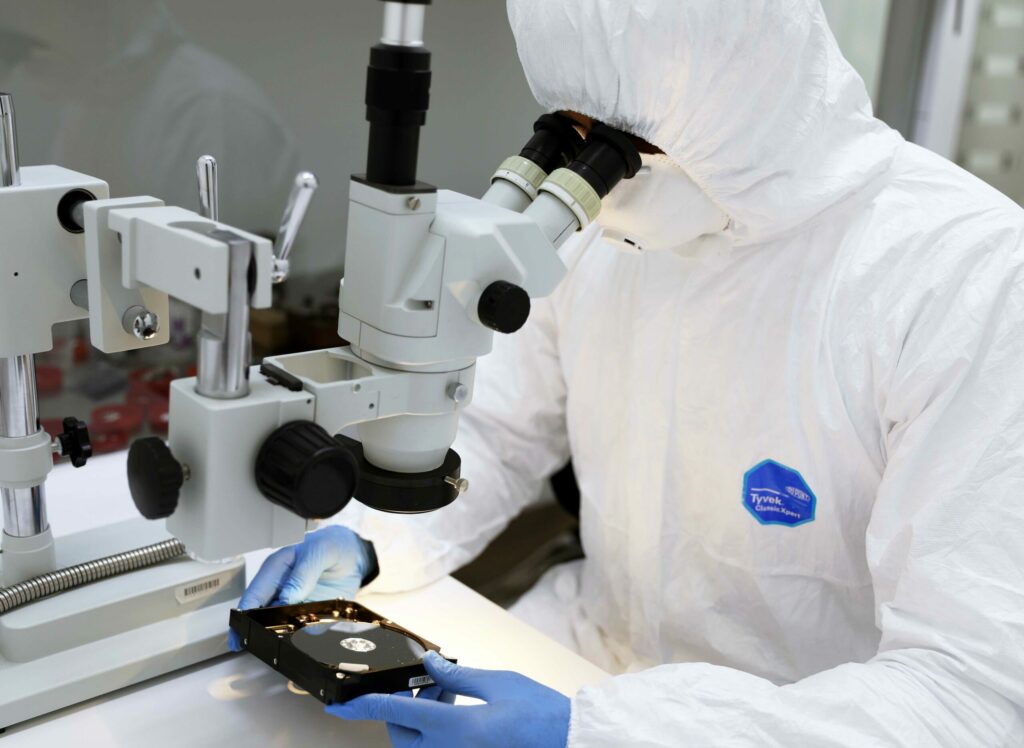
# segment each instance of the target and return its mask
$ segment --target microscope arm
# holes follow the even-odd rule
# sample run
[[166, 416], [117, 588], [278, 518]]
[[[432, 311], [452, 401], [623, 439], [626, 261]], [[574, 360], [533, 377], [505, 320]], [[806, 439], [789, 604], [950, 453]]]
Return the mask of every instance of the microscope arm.
[[[170, 335], [163, 321], [167, 318], [169, 295], [209, 314], [248, 317], [247, 309], [270, 307], [273, 266], [271, 241], [207, 219], [189, 210], [167, 206], [152, 197], [89, 201], [84, 207], [89, 308], [92, 344], [106, 353], [163, 345]], [[242, 284], [237, 282], [240, 262]]]

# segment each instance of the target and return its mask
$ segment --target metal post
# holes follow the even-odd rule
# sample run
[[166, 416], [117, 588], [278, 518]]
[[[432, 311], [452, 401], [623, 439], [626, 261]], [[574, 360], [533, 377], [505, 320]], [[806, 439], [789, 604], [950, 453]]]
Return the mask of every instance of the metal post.
[[0, 187], [20, 186], [20, 170], [17, 143], [15, 114], [12, 96], [5, 93], [0, 93]]
[[[33, 354], [0, 358], [0, 437], [22, 437], [34, 435], [39, 431], [37, 395]], [[28, 537], [41, 534], [48, 528], [43, 485], [27, 488], [0, 488], [0, 498], [2, 502], [4, 532], [13, 537]], [[0, 188], [18, 187], [21, 182], [18, 155], [15, 113], [12, 96], [0, 92]]]
[[[14, 357], [0, 358], [0, 437], [22, 437], [34, 435], [39, 432], [37, 391], [33, 355], [28, 354]], [[48, 529], [44, 485], [27, 488], [0, 488], [0, 499], [2, 499], [4, 532], [11, 537], [29, 537], [41, 534]]]
[[[253, 260], [253, 248], [251, 243], [227, 231], [214, 230], [209, 236], [223, 240], [229, 245], [228, 310], [226, 314], [203, 313], [198, 342], [198, 356], [196, 392], [203, 396], [219, 399], [232, 399], [246, 396], [249, 392], [248, 370], [251, 347], [249, 330], [251, 293], [248, 282], [250, 265]], [[219, 222], [219, 191], [217, 162], [213, 156], [201, 156], [197, 163], [197, 177], [201, 216]]]
[[421, 4], [390, 1], [385, 3], [384, 26], [381, 42], [388, 45], [414, 47], [423, 45], [426, 6]]
[[199, 356], [196, 392], [202, 396], [220, 399], [232, 399], [244, 397], [249, 394], [249, 367], [251, 351], [251, 337], [249, 332], [251, 295], [250, 272], [255, 259], [253, 243], [229, 231], [217, 230], [210, 233], [211, 237], [225, 242], [229, 248], [228, 289], [228, 311], [224, 315], [203, 314], [203, 327], [199, 337]]

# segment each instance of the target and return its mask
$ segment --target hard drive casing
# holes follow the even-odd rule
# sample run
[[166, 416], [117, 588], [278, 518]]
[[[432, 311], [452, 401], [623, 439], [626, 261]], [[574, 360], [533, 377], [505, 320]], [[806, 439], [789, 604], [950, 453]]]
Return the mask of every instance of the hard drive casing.
[[[408, 638], [409, 649], [440, 652], [440, 648], [358, 603], [339, 599], [285, 606], [244, 610], [233, 609], [230, 614], [230, 628], [238, 634], [245, 649], [292, 681], [299, 687], [326, 704], [342, 702], [370, 693], [396, 693], [434, 684], [420, 661], [409, 662], [410, 657], [398, 658], [392, 663], [357, 666], [367, 669], [359, 673], [350, 663], [323, 661], [296, 645], [295, 635], [307, 627], [326, 628], [329, 634], [331, 625], [370, 624], [385, 632], [392, 632]], [[348, 654], [339, 649], [335, 659], [356, 661], [360, 654]], [[349, 637], [346, 641], [366, 641]], [[308, 637], [300, 644], [312, 641]]]

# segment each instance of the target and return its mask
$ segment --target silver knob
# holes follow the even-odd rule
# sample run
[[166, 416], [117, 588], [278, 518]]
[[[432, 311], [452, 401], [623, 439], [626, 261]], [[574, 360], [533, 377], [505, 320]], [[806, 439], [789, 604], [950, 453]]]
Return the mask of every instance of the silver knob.
[[273, 276], [274, 283], [280, 283], [287, 279], [290, 270], [289, 257], [298, 234], [319, 184], [317, 177], [312, 172], [301, 172], [296, 176], [282, 219], [274, 247], [275, 258]]
[[457, 478], [449, 476], [444, 478], [444, 482], [456, 489], [457, 493], [465, 493], [469, 488], [469, 481], [464, 478]]
[[196, 167], [199, 195], [200, 208], [199, 213], [205, 218], [215, 221], [219, 221], [219, 192], [217, 162], [213, 156], [205, 155], [198, 159]]
[[467, 400], [470, 394], [469, 389], [466, 385], [459, 383], [453, 383], [448, 386], [446, 393], [448, 397], [457, 404], [461, 404]]

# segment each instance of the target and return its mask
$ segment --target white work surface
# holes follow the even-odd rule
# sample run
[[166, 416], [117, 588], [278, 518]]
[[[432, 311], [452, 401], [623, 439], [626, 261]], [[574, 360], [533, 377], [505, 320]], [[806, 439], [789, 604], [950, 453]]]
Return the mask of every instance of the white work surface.
[[[249, 654], [229, 655], [12, 727], [0, 740], [0, 748], [67, 745], [159, 747], [245, 745], [287, 746], [328, 745], [334, 748], [367, 748], [390, 745], [382, 726], [369, 723], [350, 723], [325, 715], [321, 703], [309, 696], [292, 693], [283, 677]], [[368, 595], [361, 599], [367, 606], [440, 645], [445, 653], [472, 667], [515, 670], [570, 695], [583, 686], [604, 680], [608, 674], [547, 638], [450, 577], [429, 587], [402, 595]], [[47, 490], [51, 523], [57, 536], [138, 516], [127, 490], [124, 454], [96, 458], [80, 471], [61, 465], [49, 478]], [[250, 578], [267, 552], [248, 556]]]

